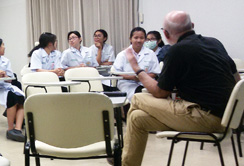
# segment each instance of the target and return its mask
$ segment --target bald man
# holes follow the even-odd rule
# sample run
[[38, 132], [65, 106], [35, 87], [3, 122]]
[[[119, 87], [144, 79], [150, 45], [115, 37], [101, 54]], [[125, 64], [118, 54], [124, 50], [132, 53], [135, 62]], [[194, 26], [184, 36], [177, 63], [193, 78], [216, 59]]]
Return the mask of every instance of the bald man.
[[[166, 15], [163, 25], [163, 31], [167, 40], [172, 46], [169, 50], [165, 59], [163, 69], [157, 81], [149, 77], [146, 72], [139, 67], [131, 49], [126, 49], [126, 55], [128, 60], [139, 79], [150, 93], [145, 93], [135, 94], [132, 100], [130, 109], [128, 113], [127, 126], [122, 157], [122, 166], [140, 166], [142, 161], [149, 131], [161, 131], [170, 130], [187, 131], [210, 132], [221, 132], [225, 130], [221, 125], [221, 120], [230, 95], [235, 84], [240, 78], [237, 72], [235, 64], [229, 56], [221, 42], [214, 38], [205, 37], [195, 34], [193, 29], [194, 25], [191, 21], [189, 14], [182, 11], [173, 11]], [[181, 100], [171, 100], [170, 95], [176, 86]]]

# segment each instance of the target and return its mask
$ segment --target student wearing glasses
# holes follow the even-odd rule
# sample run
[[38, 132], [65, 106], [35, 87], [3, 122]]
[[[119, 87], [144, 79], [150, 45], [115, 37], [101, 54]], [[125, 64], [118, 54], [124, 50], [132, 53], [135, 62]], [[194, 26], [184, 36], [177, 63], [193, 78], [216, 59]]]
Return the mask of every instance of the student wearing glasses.
[[102, 29], [99, 29], [95, 31], [93, 36], [94, 40], [94, 44], [90, 47], [92, 54], [92, 55], [96, 56], [96, 59], [99, 65], [112, 65], [115, 59], [114, 51], [112, 46], [104, 42], [106, 42], [107, 41], [108, 35], [106, 31]]
[[170, 47], [170, 45], [165, 45], [162, 39], [161, 34], [157, 31], [151, 31], [147, 33], [146, 43], [145, 41], [144, 46], [154, 51], [157, 56], [159, 62], [163, 61], [165, 56], [165, 55]]
[[39, 40], [39, 45], [37, 46], [32, 50], [33, 52], [31, 55], [31, 63], [30, 67], [33, 71], [40, 72], [53, 72], [59, 76], [63, 76], [64, 75], [64, 71], [61, 64], [61, 54], [60, 52], [56, 50], [57, 46], [57, 40], [56, 35], [47, 32], [42, 34], [41, 33]]
[[88, 66], [90, 67], [94, 67], [98, 66], [98, 64], [95, 56], [92, 55], [90, 49], [81, 45], [82, 39], [80, 33], [77, 31], [73, 31], [69, 32], [67, 37], [69, 44], [70, 48], [69, 48], [62, 53], [61, 63], [65, 70], [67, 70], [71, 68], [84, 67]]

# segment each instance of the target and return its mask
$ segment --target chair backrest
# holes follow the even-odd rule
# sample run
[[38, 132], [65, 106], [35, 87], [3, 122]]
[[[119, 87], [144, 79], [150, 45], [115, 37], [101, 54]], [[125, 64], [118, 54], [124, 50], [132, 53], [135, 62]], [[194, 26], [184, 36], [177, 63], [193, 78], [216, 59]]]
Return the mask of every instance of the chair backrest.
[[[27, 113], [32, 112], [34, 124], [35, 140], [41, 141], [50, 145], [62, 148], [75, 148], [84, 146], [105, 140], [104, 135], [102, 112], [106, 109], [109, 113], [110, 125], [111, 141], [114, 137], [114, 120], [113, 106], [111, 101], [106, 95], [96, 93], [88, 92], [83, 93], [56, 93], [36, 94], [31, 96], [26, 100], [24, 105], [25, 115], [25, 119], [28, 121]], [[26, 128], [28, 131], [29, 129], [28, 122]], [[27, 133], [27, 138], [29, 138], [28, 132]]]
[[[111, 86], [113, 87], [117, 87], [117, 84], [118, 80], [111, 80]], [[110, 71], [111, 73], [115, 72], [115, 70], [114, 66], [111, 66]]]
[[21, 76], [22, 76], [28, 73], [32, 73], [33, 72], [28, 66], [28, 64], [26, 65], [22, 68], [20, 72]]
[[162, 60], [159, 64], [161, 70], [162, 70], [164, 63]]
[[[26, 82], [38, 82], [42, 83], [51, 82], [59, 82], [59, 78], [58, 77], [55, 73], [49, 72], [35, 72], [26, 74], [22, 77], [22, 81], [23, 85], [22, 86], [24, 91], [25, 91], [27, 86], [23, 84]], [[32, 94], [41, 93], [46, 93], [44, 89], [42, 88], [32, 87], [28, 87], [27, 92], [24, 92], [28, 95], [25, 97], [32, 95]], [[56, 87], [46, 87], [48, 93], [51, 92], [60, 92], [62, 91], [60, 86]]]
[[233, 58], [234, 63], [235, 62], [237, 70], [238, 69], [244, 69], [244, 60], [236, 58]]
[[[70, 69], [65, 72], [65, 80], [71, 80], [72, 77], [100, 77], [99, 72], [98, 73], [97, 69], [90, 67], [83, 67], [79, 68], [74, 68]], [[88, 83], [84, 82], [80, 83], [82, 84], [71, 86], [70, 88], [70, 92], [87, 92], [89, 91], [89, 87]], [[102, 84], [100, 80], [96, 81], [89, 81], [91, 86], [91, 91], [103, 91], [103, 89]]]
[[[240, 80], [235, 86], [232, 92], [226, 107], [225, 112], [223, 116], [221, 124], [226, 127], [228, 127], [227, 126], [230, 120], [230, 128], [235, 129], [239, 126], [243, 114], [244, 106], [244, 80]], [[233, 115], [232, 113], [233, 111]]]

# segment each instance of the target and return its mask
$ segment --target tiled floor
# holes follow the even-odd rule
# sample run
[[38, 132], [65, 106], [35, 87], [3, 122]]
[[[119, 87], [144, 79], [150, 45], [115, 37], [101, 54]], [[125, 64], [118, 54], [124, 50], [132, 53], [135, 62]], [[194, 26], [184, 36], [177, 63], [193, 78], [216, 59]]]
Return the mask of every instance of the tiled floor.
[[[165, 139], [157, 139], [154, 134], [150, 134], [145, 154], [143, 161], [142, 166], [163, 166], [167, 164], [167, 160], [169, 152], [171, 142]], [[24, 166], [23, 143], [20, 143], [9, 140], [6, 139], [7, 119], [2, 116], [2, 111], [0, 111], [0, 151], [4, 157], [8, 158], [11, 162], [11, 166]], [[200, 150], [200, 143], [190, 143], [189, 146], [188, 154], [185, 165], [194, 166], [204, 166], [208, 165], [215, 166], [219, 166], [220, 164], [217, 148], [209, 144], [205, 144], [204, 150]], [[78, 166], [82, 165], [87, 166], [96, 166], [109, 165], [105, 159], [89, 160], [68, 161], [64, 160], [59, 160], [41, 159], [41, 166]], [[229, 140], [222, 143], [222, 149], [225, 162], [225, 166], [234, 166], [235, 164], [231, 145]], [[185, 142], [181, 142], [176, 144], [173, 156], [171, 166], [177, 166], [181, 165]], [[244, 157], [238, 157], [240, 166], [244, 166]], [[244, 152], [244, 134], [241, 135], [243, 152]], [[31, 166], [34, 166], [34, 159], [31, 159]]]

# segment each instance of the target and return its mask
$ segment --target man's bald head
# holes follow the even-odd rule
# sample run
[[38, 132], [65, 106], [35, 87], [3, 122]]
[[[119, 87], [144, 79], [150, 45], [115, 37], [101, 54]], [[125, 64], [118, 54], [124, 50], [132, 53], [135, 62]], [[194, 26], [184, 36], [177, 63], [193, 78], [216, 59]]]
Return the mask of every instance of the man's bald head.
[[164, 29], [166, 29], [170, 34], [174, 35], [186, 32], [187, 31], [192, 30], [193, 26], [193, 25], [191, 21], [189, 14], [183, 11], [173, 11], [169, 13], [168, 13], [165, 18], [164, 23]]

